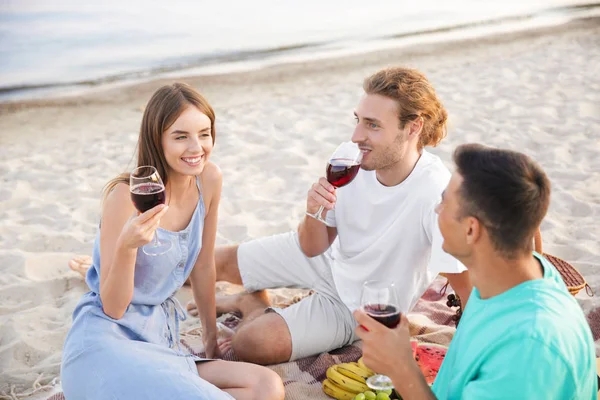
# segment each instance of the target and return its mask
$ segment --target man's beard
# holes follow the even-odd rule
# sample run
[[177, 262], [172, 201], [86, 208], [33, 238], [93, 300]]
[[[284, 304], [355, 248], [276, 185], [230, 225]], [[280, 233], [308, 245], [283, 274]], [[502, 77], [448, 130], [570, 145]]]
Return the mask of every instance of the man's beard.
[[407, 143], [401, 135], [398, 135], [392, 145], [393, 148], [387, 148], [384, 153], [380, 155], [374, 154], [373, 149], [370, 154], [372, 156], [367, 165], [361, 163], [361, 168], [367, 171], [378, 170], [382, 170], [394, 165], [403, 160], [406, 151]]

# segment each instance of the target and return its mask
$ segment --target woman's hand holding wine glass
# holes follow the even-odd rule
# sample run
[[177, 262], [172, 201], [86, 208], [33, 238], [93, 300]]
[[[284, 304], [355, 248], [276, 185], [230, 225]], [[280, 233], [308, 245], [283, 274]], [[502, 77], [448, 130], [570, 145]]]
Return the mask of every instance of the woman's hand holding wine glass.
[[159, 227], [160, 220], [169, 208], [165, 204], [160, 204], [141, 214], [136, 210], [136, 211], [123, 227], [119, 240], [120, 245], [125, 248], [132, 249], [136, 249], [149, 243], [153, 240], [156, 229]]
[[[133, 233], [137, 239], [138, 243], [142, 243], [142, 251], [149, 256], [158, 256], [164, 254], [169, 251], [172, 247], [171, 241], [165, 240], [160, 242], [155, 232], [159, 225], [160, 219], [168, 207], [160, 208], [165, 206], [166, 199], [165, 186], [156, 168], [152, 166], [139, 166], [133, 170], [130, 176], [130, 189], [132, 202], [141, 215], [132, 219]], [[146, 239], [149, 233], [153, 237], [151, 245]], [[154, 213], [146, 214], [154, 209]]]

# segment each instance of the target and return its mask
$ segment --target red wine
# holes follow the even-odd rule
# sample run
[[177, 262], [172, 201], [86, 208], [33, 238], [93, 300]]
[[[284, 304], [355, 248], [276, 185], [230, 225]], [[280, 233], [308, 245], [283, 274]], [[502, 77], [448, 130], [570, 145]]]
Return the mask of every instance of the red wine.
[[165, 204], [165, 191], [164, 186], [154, 183], [142, 183], [131, 188], [131, 197], [136, 209], [142, 213], [160, 204]]
[[384, 304], [370, 304], [364, 306], [364, 310], [368, 315], [376, 320], [381, 323], [390, 328], [395, 328], [399, 324], [400, 320], [400, 312], [398, 308], [392, 305]]
[[360, 168], [360, 164], [357, 164], [356, 161], [348, 159], [332, 159], [328, 164], [326, 173], [328, 182], [332, 184], [333, 186], [338, 188], [346, 185], [352, 181], [356, 176]]

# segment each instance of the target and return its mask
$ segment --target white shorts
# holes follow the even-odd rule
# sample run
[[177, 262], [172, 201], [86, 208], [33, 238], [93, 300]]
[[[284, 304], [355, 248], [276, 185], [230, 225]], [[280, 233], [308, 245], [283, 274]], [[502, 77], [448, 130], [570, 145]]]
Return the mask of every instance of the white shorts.
[[284, 309], [273, 308], [268, 310], [277, 312], [285, 321], [291, 334], [292, 344], [292, 353], [290, 361], [330, 351], [352, 343], [358, 339], [353, 332], [357, 324], [350, 311], [340, 299], [336, 289], [331, 271], [332, 261], [329, 250], [319, 256], [311, 258], [306, 257], [300, 247], [296, 231], [254, 240], [241, 244], [238, 249], [238, 265], [244, 288], [250, 292], [266, 289], [284, 287], [292, 288], [313, 289], [315, 293]]

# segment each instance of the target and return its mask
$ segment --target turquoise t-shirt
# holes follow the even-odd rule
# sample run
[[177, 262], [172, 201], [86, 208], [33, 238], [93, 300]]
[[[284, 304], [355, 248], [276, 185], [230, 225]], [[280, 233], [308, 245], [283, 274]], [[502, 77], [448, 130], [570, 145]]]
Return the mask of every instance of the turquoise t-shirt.
[[432, 389], [438, 399], [464, 400], [475, 399], [521, 399], [568, 400], [575, 399], [596, 400], [598, 387], [594, 344], [590, 328], [578, 303], [568, 291], [557, 270], [544, 258], [534, 252], [544, 269], [544, 278], [525, 282], [499, 295], [483, 300], [475, 287], [472, 292], [456, 332]]

